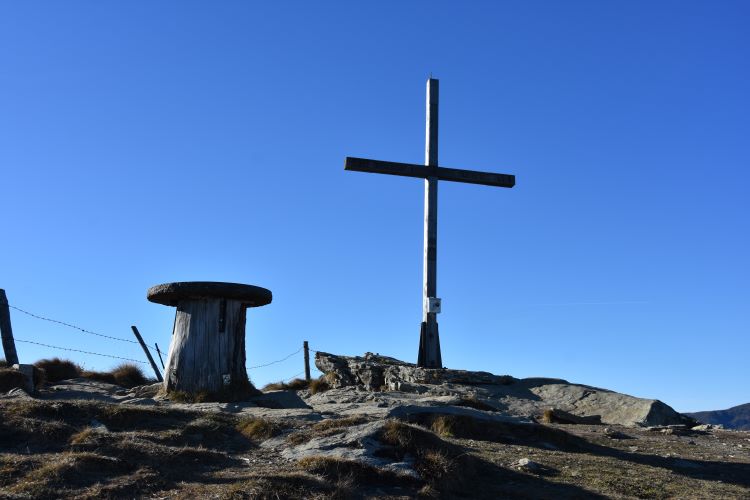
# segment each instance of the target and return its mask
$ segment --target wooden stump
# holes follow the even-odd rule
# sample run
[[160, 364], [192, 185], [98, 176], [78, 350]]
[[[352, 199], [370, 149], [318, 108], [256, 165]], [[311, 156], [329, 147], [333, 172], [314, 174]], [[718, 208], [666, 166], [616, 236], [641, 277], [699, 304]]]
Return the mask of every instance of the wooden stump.
[[172, 340], [170, 345], [164, 380], [165, 392], [179, 392], [212, 400], [239, 401], [257, 392], [250, 384], [246, 372], [245, 336], [246, 308], [270, 304], [272, 297], [270, 291], [260, 287], [229, 283], [201, 282], [182, 282], [155, 286], [148, 290], [148, 301], [177, 307]]

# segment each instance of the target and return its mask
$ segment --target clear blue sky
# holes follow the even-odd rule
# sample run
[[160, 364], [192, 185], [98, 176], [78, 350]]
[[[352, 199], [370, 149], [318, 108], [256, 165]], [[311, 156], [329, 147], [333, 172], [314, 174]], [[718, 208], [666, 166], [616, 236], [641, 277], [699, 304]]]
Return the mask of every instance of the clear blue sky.
[[[69, 2], [3, 2], [0, 9], [0, 282], [12, 305], [99, 332], [129, 338], [134, 323], [151, 343], [169, 344], [174, 309], [146, 302], [146, 288], [159, 283], [184, 280], [236, 281], [271, 288], [274, 303], [248, 313], [248, 365], [262, 364], [294, 352], [306, 338], [315, 349], [354, 355], [370, 351], [415, 361], [421, 315], [423, 185], [420, 180], [343, 171], [345, 155], [418, 163], [424, 160], [424, 83], [431, 72], [441, 83], [440, 163], [449, 166], [516, 174], [516, 189], [445, 183], [440, 184], [438, 294], [445, 301], [439, 318], [445, 366], [514, 375], [556, 377], [665, 401], [681, 411], [723, 408], [750, 401], [750, 265], [748, 173], [750, 6], [747, 2], [370, 2]], [[16, 338], [141, 359], [138, 346], [108, 341], [11, 311]], [[100, 370], [116, 361], [18, 343], [23, 362], [61, 354]], [[250, 374], [257, 385], [292, 376], [303, 368], [301, 354]]]

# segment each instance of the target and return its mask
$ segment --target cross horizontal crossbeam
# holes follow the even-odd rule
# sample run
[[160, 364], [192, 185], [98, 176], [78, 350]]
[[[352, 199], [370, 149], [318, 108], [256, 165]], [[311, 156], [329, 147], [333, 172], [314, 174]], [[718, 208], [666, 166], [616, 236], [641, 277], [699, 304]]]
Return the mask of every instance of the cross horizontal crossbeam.
[[432, 166], [375, 160], [351, 157], [347, 157], [345, 161], [345, 170], [362, 172], [386, 174], [419, 178], [429, 178], [433, 177], [441, 180], [501, 187], [512, 188], [515, 184], [515, 176], [513, 175]]

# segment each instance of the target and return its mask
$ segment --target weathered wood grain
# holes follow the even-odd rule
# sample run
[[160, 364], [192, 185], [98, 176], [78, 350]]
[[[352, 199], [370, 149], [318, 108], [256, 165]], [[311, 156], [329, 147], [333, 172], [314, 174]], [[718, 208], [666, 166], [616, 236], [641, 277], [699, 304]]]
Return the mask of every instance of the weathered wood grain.
[[[245, 363], [245, 334], [246, 306], [242, 301], [225, 299], [226, 306], [222, 306], [223, 299], [205, 298], [183, 300], [178, 303], [174, 329], [167, 362], [164, 385], [167, 391], [216, 394], [233, 391], [249, 386]], [[226, 311], [224, 315], [223, 328], [220, 327], [221, 310], [225, 307]]]

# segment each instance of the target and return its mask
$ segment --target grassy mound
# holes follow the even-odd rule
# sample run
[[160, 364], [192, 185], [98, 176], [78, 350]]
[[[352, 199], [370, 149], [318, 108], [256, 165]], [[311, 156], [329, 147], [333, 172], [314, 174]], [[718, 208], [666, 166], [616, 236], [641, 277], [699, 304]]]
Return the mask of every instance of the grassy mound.
[[80, 377], [83, 371], [81, 366], [69, 360], [64, 360], [57, 357], [49, 359], [43, 359], [38, 361], [33, 365], [45, 371], [46, 380], [50, 382], [57, 382], [68, 379]]
[[25, 387], [26, 379], [24, 375], [18, 371], [8, 368], [0, 368], [0, 393], [4, 393], [16, 388], [21, 388]]
[[304, 379], [297, 378], [289, 382], [285, 382], [281, 381], [265, 385], [261, 390], [265, 392], [269, 391], [286, 390], [300, 390], [308, 388], [310, 382]]
[[108, 372], [83, 371], [80, 376], [98, 381], [122, 386], [123, 387], [130, 388], [146, 384], [150, 382], [146, 377], [140, 367], [131, 363], [122, 363]]
[[321, 393], [331, 388], [325, 375], [321, 375], [319, 378], [308, 381], [304, 379], [297, 378], [289, 382], [285, 382], [281, 381], [265, 385], [262, 389], [263, 392], [282, 390], [298, 390], [309, 389], [311, 394]]
[[115, 367], [111, 370], [102, 372], [96, 371], [85, 370], [75, 362], [54, 357], [56, 358], [38, 360], [34, 365], [37, 369], [44, 370], [44, 377], [46, 381], [54, 383], [60, 381], [82, 377], [97, 381], [121, 386], [126, 388], [130, 388], [149, 383], [154, 381], [145, 376], [142, 369], [139, 366], [132, 363], [123, 363]]
[[314, 395], [315, 394], [324, 392], [330, 389], [330, 385], [328, 382], [326, 375], [322, 375], [317, 379], [311, 380], [309, 387], [310, 393]]

